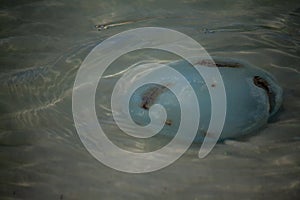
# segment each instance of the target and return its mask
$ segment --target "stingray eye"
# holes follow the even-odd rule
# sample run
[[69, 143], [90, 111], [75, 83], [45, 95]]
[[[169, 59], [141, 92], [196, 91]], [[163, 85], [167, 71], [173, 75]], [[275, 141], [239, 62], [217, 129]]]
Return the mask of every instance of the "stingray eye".
[[268, 97], [269, 101], [269, 113], [272, 113], [274, 109], [275, 105], [275, 93], [271, 90], [270, 85], [266, 80], [259, 76], [254, 76], [253, 81], [254, 84], [258, 87], [264, 89]]

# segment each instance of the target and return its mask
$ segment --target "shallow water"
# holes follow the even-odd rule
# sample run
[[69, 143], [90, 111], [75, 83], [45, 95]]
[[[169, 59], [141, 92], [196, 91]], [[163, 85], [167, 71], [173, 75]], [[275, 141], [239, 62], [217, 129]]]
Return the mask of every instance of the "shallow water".
[[[300, 195], [300, 100], [300, 49], [300, 4], [296, 1], [196, 1], [192, 0], [178, 1], [33, 1], [7, 1], [1, 1], [0, 20], [0, 64], [0, 167], [0, 193], [1, 199], [184, 199], [297, 199]], [[144, 26], [155, 26], [169, 28], [185, 33], [202, 44], [211, 55], [243, 59], [272, 73], [278, 80], [284, 91], [283, 108], [273, 121], [260, 131], [248, 137], [217, 144], [206, 159], [199, 159], [197, 155], [200, 145], [195, 143], [178, 161], [166, 168], [152, 173], [138, 175], [122, 173], [111, 169], [98, 162], [86, 151], [76, 132], [72, 115], [72, 88], [78, 68], [91, 49], [106, 38], [122, 31]], [[160, 146], [165, 142], [163, 138], [146, 143], [138, 140], [131, 140], [121, 134], [112, 122], [108, 104], [112, 86], [121, 75], [116, 73], [126, 69], [126, 64], [149, 59], [166, 60], [173, 59], [171, 55], [150, 52], [140, 52], [115, 62], [105, 78], [101, 80], [105, 87], [98, 88], [96, 98], [99, 121], [118, 145], [136, 151], [147, 151]], [[103, 23], [111, 25], [108, 30], [98, 31], [94, 25]]]

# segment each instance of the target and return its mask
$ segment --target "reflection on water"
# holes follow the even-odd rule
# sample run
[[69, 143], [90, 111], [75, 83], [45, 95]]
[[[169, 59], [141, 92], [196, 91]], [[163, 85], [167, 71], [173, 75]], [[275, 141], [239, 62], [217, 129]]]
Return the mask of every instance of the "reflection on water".
[[[57, 1], [7, 1], [1, 1], [0, 18], [0, 64], [0, 167], [0, 192], [2, 199], [152, 199], [156, 198], [179, 199], [296, 199], [300, 194], [300, 161], [299, 157], [300, 135], [300, 114], [299, 110], [300, 86], [299, 50], [300, 40], [300, 4], [296, 1], [197, 1], [193, 0], [177, 1]], [[266, 128], [250, 137], [218, 144], [208, 157], [200, 161], [197, 157], [199, 144], [194, 144], [186, 154], [170, 167], [150, 174], [136, 175], [120, 173], [104, 166], [93, 158], [84, 148], [77, 135], [72, 119], [71, 96], [75, 75], [82, 61], [92, 48], [106, 38], [122, 31], [143, 26], [157, 26], [175, 29], [189, 35], [202, 44], [211, 55], [237, 58], [246, 60], [270, 72], [276, 76], [284, 90], [284, 105], [279, 115]], [[117, 73], [126, 69], [126, 61], [118, 61], [107, 74], [107, 78], [101, 80], [106, 87], [97, 90], [97, 111], [100, 122], [118, 144], [138, 150], [147, 150], [163, 142], [164, 138], [147, 143], [129, 140], [121, 134], [114, 124], [110, 113], [108, 99], [114, 83], [122, 75]], [[138, 57], [142, 60], [168, 60], [174, 58], [155, 55], [137, 55], [126, 58], [133, 62], [138, 62]], [[112, 25], [107, 29], [97, 32], [96, 24]]]

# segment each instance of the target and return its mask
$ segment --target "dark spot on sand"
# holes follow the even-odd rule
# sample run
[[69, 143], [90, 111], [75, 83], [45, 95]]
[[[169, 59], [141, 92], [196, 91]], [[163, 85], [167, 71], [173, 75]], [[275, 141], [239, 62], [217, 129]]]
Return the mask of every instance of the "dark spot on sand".
[[95, 29], [96, 27], [98, 31], [100, 31], [105, 30], [109, 28], [109, 24], [97, 24], [99, 25], [95, 25]]

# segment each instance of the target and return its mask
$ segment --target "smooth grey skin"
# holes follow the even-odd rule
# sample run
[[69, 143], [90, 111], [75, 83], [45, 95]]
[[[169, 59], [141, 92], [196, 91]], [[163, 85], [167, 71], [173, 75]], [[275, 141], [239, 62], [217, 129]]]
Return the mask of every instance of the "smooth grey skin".
[[[215, 64], [208, 61], [202, 60], [200, 64], [204, 67], [210, 67], [217, 66], [222, 76], [226, 92], [227, 106], [225, 124], [219, 140], [231, 139], [252, 133], [266, 125], [270, 117], [274, 116], [279, 109], [282, 103], [282, 90], [273, 76], [269, 73], [244, 61], [230, 58], [226, 58], [214, 57]], [[173, 93], [164, 86], [151, 84], [138, 88], [130, 100], [130, 113], [133, 120], [139, 125], [146, 125], [150, 122], [149, 113], [149, 108], [154, 104], [160, 104], [165, 107], [168, 116], [164, 127], [160, 132], [161, 135], [174, 136], [179, 125], [180, 119], [180, 108], [177, 100]], [[197, 135], [193, 142], [202, 142], [206, 135], [209, 139], [210, 134], [206, 131], [210, 122], [211, 110], [211, 104], [208, 87], [217, 87], [217, 85], [206, 85], [203, 79], [191, 65], [186, 60], [179, 60], [168, 65], [183, 74], [192, 86], [197, 96], [200, 110], [200, 122], [194, 121], [199, 124]]]

